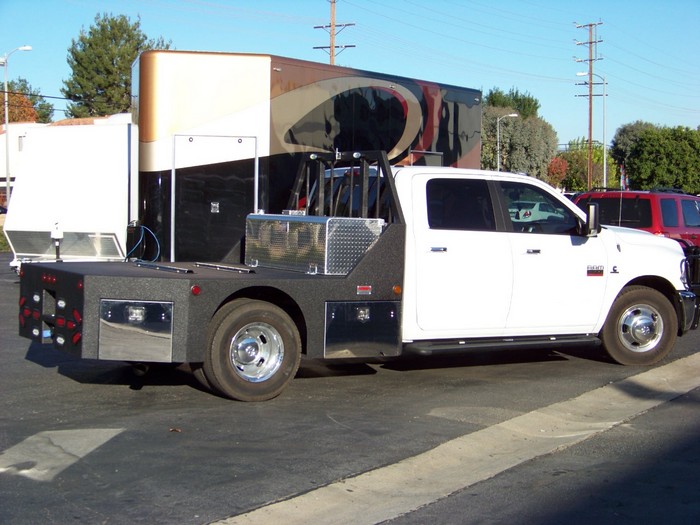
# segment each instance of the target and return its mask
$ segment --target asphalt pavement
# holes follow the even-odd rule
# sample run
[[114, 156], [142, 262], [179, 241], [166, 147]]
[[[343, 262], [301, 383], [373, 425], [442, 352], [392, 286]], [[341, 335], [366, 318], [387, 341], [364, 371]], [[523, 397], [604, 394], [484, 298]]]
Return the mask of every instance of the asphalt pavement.
[[[671, 357], [654, 368], [616, 366], [597, 348], [478, 352], [454, 357], [339, 366], [305, 361], [293, 383], [279, 398], [265, 403], [240, 403], [219, 398], [202, 389], [190, 375], [171, 367], [159, 367], [140, 377], [125, 363], [80, 360], [43, 345], [33, 344], [17, 336], [18, 278], [8, 269], [9, 254], [0, 254], [0, 400], [0, 523], [14, 525], [43, 523], [173, 524], [247, 523], [287, 505], [306, 523], [479, 524], [700, 523], [700, 391], [696, 385], [700, 332], [681, 338]], [[610, 403], [615, 399], [633, 411], [621, 416]], [[479, 437], [483, 453], [474, 456]], [[285, 513], [284, 522], [293, 523], [293, 514]], [[331, 509], [318, 517], [320, 507]]]

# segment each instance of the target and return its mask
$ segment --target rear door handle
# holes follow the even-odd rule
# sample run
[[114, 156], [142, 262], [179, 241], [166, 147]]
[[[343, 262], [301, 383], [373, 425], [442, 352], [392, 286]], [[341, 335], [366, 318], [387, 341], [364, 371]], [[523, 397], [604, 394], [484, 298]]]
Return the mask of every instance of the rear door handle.
[[444, 247], [431, 247], [431, 252], [446, 252], [448, 248]]
[[529, 254], [540, 254], [541, 252], [541, 250], [539, 249], [527, 249], [526, 253]]

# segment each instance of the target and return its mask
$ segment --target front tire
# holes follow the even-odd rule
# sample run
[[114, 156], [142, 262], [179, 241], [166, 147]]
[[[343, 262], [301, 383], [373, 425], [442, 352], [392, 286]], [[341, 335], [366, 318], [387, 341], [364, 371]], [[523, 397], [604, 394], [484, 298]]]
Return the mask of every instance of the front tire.
[[226, 397], [243, 401], [262, 401], [271, 399], [279, 395], [294, 377], [299, 367], [301, 356], [301, 343], [299, 333], [291, 318], [280, 308], [267, 302], [247, 299], [238, 299], [222, 307], [213, 317], [209, 327], [203, 372], [212, 387]]
[[642, 286], [631, 286], [622, 290], [614, 302], [600, 335], [604, 347], [612, 359], [623, 365], [651, 365], [661, 360], [671, 351], [677, 338], [678, 320], [672, 304], [664, 295], [653, 289]]

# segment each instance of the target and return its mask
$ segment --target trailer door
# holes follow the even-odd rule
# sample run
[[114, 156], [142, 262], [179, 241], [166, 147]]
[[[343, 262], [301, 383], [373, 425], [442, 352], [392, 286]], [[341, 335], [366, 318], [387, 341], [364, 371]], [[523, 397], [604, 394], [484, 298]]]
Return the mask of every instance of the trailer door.
[[245, 228], [245, 216], [255, 210], [255, 183], [257, 166], [256, 141], [255, 137], [186, 135], [175, 135], [174, 140], [174, 151], [171, 192], [170, 261], [223, 260], [241, 243]]

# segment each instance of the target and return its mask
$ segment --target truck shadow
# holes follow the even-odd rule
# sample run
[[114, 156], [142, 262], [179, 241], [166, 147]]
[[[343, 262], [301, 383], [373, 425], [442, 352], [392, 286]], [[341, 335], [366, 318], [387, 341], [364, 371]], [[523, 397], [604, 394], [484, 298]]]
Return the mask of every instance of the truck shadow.
[[462, 368], [519, 364], [569, 361], [575, 359], [579, 359], [609, 364], [614, 363], [600, 346], [591, 345], [576, 347], [550, 347], [546, 349], [501, 349], [467, 350], [459, 353], [428, 356], [410, 356], [384, 363], [381, 367], [395, 371], [412, 371], [424, 369], [457, 368]]
[[369, 375], [377, 373], [376, 367], [394, 371], [414, 371], [453, 368], [464, 368], [532, 363], [563, 362], [578, 359], [606, 364], [614, 364], [601, 346], [587, 345], [578, 347], [552, 346], [546, 349], [491, 349], [467, 350], [453, 353], [428, 356], [412, 355], [394, 358], [378, 359], [368, 362], [304, 360], [295, 378], [306, 378], [360, 375]]
[[[420, 356], [406, 356], [398, 358], [380, 359], [369, 362], [335, 361], [328, 362], [314, 359], [303, 359], [296, 375], [296, 379], [306, 379], [376, 375], [379, 368], [398, 372], [443, 369], [480, 367], [532, 363], [561, 362], [579, 359], [609, 364], [613, 363], [601, 347], [586, 346], [582, 347], [551, 347], [547, 349], [505, 349], [471, 350], [448, 355]], [[83, 384], [100, 384], [123, 385], [137, 391], [146, 386], [189, 386], [201, 391], [207, 391], [187, 368], [166, 363], [149, 365], [147, 370], [126, 362], [83, 359], [66, 354], [47, 344], [31, 343], [24, 358], [44, 368], [55, 369], [61, 375]]]
[[27, 360], [46, 368], [54, 368], [61, 375], [82, 384], [106, 384], [127, 386], [133, 390], [139, 390], [145, 386], [190, 386], [202, 391], [206, 390], [189, 371], [183, 370], [172, 364], [167, 363], [159, 364], [150, 364], [147, 371], [137, 367], [130, 363], [115, 361], [104, 361], [78, 358], [64, 353], [47, 344], [32, 343], [29, 347], [25, 356]]

